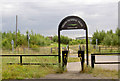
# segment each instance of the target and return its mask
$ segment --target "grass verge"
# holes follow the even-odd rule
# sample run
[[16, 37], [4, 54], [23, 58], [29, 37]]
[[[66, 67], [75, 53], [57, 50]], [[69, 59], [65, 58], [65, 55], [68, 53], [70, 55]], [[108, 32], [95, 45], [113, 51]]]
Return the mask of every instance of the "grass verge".
[[[27, 79], [44, 77], [45, 75], [53, 73], [62, 73], [62, 70], [57, 66], [59, 65], [16, 65], [18, 64], [14, 65], [7, 65], [7, 63], [19, 63], [19, 57], [3, 57], [2, 60], [2, 79]], [[23, 63], [57, 63], [57, 57], [23, 57]]]
[[[109, 77], [114, 79], [118, 79], [118, 73], [119, 75], [118, 71], [114, 70], [108, 70], [101, 68], [96, 68], [98, 67], [94, 68], [94, 69], [89, 66], [87, 68], [85, 65], [85, 70], [82, 72], [80, 73], [86, 73], [91, 74], [95, 77]], [[120, 73], [120, 70], [119, 71]], [[119, 77], [120, 79], [120, 76]]]
[[26, 79], [30, 78], [28, 79], [34, 78], [38, 78], [43, 77], [48, 74], [53, 73], [62, 73], [62, 69], [61, 71], [57, 65], [50, 65], [46, 66], [48, 65], [43, 66], [39, 65], [6, 65], [4, 64], [2, 68], [2, 79]]

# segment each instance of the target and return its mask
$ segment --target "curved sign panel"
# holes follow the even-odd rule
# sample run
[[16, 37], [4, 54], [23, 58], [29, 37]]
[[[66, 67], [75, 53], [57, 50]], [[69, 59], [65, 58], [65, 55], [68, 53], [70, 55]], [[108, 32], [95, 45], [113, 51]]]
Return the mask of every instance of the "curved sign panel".
[[80, 17], [74, 16], [69, 16], [65, 18], [60, 22], [59, 26], [59, 30], [73, 29], [82, 29], [86, 30], [87, 28], [86, 24]]

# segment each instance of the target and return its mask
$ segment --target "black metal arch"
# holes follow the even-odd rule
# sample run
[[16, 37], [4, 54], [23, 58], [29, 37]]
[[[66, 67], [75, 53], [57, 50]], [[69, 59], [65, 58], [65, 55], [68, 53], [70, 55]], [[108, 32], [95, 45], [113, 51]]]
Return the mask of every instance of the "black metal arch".
[[[77, 16], [69, 16], [63, 19], [60, 23], [59, 25], [59, 28], [58, 28], [59, 31], [61, 31], [61, 30], [69, 30], [69, 29], [84, 29], [85, 30], [87, 29], [87, 26], [86, 23], [83, 21], [84, 20]], [[69, 26], [69, 24], [75, 24], [73, 26]], [[75, 25], [76, 24], [76, 25]]]
[[61, 53], [60, 49], [61, 51], [60, 46], [60, 31], [65, 30], [78, 29], [82, 29], [86, 30], [86, 52], [87, 66], [89, 64], [88, 61], [88, 32], [86, 22], [85, 24], [84, 20], [77, 16], [68, 16], [64, 18], [60, 23], [58, 29], [58, 56], [59, 54], [58, 60], [60, 64], [61, 62]]

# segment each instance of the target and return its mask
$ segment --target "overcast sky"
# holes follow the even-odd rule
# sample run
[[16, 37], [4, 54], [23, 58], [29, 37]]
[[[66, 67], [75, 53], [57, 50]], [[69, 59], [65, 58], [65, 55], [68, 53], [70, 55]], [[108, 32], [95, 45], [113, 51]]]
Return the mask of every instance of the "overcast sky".
[[[64, 17], [72, 15], [76, 15], [82, 18], [86, 23], [88, 27], [88, 33], [90, 37], [96, 30], [104, 30], [106, 31], [112, 29], [114, 32], [118, 25], [118, 0], [33, 0], [35, 1], [25, 0], [18, 1], [14, 0], [10, 1], [5, 0], [1, 0], [1, 3], [0, 3], [2, 11], [2, 31], [4, 32], [11, 31], [15, 31], [15, 26], [16, 28], [15, 22], [15, 18], [17, 14], [18, 16], [18, 28], [24, 35], [27, 30], [29, 31], [33, 30], [34, 33], [39, 33], [45, 36], [50, 36], [57, 35], [58, 26], [60, 22]], [[83, 30], [70, 30], [66, 31], [61, 31], [62, 35], [66, 35], [73, 38], [80, 36], [84, 36], [85, 35], [85, 31]]]

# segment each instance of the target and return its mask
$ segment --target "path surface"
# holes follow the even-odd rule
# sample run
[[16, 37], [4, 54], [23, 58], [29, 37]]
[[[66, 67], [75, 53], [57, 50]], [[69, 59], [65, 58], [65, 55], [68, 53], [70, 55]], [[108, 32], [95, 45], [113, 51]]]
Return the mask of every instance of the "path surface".
[[[98, 55], [100, 56], [95, 56], [96, 63], [97, 62], [116, 62], [120, 61], [120, 59], [119, 61], [120, 57], [118, 56], [104, 56], [106, 55], [102, 56], [104, 55]], [[118, 64], [95, 64], [95, 67], [100, 67], [106, 69], [113, 70], [117, 70], [117, 72], [120, 68], [120, 65]], [[91, 55], [89, 55], [89, 64], [91, 67]], [[77, 57], [77, 54], [73, 54], [68, 57]], [[85, 58], [86, 60], [86, 55]], [[85, 60], [85, 62], [86, 62], [86, 61]]]
[[42, 78], [39, 79], [113, 79], [110, 77], [98, 77], [91, 75], [93, 74], [80, 73], [81, 68], [80, 67], [80, 63], [78, 62], [71, 62], [73, 63], [68, 63], [67, 66], [67, 72], [66, 72], [62, 74], [50, 74]]
[[[79, 72], [81, 71], [80, 62], [70, 62], [72, 63], [68, 63], [67, 66], [67, 72], [66, 72], [62, 74], [50, 74], [40, 79], [112, 79], [112, 77], [96, 77], [91, 74], [81, 73]], [[118, 56], [108, 56], [110, 57], [106, 56], [98, 56], [100, 57], [96, 57], [96, 61], [99, 62], [105, 62], [103, 61], [108, 62], [108, 61], [111, 62], [115, 62], [113, 61], [118, 62]], [[99, 65], [95, 65], [95, 67], [100, 67], [105, 69], [114, 70], [118, 70], [118, 64], [111, 64], [113, 65], [109, 64], [105, 65], [106, 64], [97, 64]], [[71, 55], [68, 57], [77, 57], [77, 55]], [[89, 55], [89, 64], [92, 64], [90, 62], [91, 58]]]

